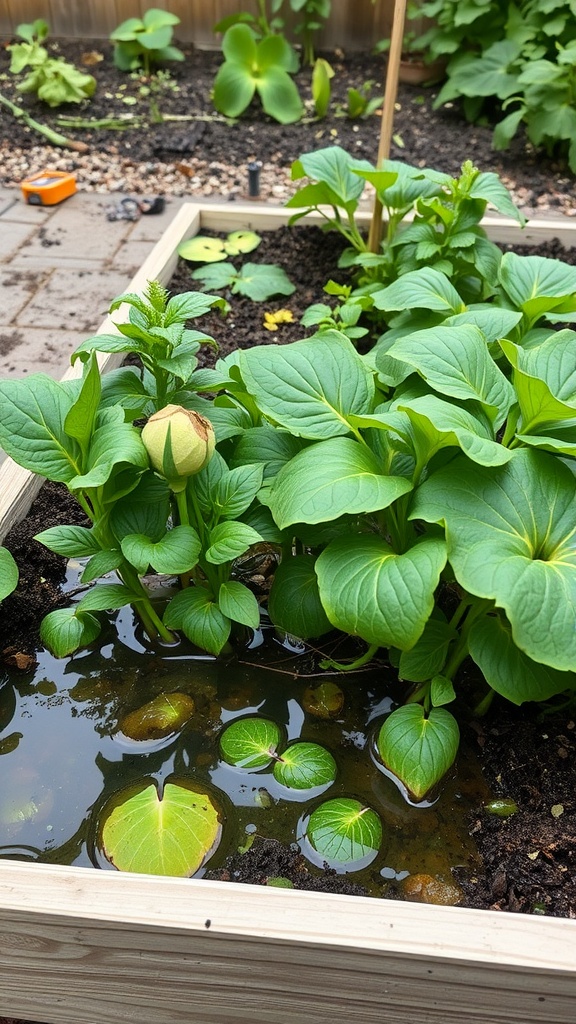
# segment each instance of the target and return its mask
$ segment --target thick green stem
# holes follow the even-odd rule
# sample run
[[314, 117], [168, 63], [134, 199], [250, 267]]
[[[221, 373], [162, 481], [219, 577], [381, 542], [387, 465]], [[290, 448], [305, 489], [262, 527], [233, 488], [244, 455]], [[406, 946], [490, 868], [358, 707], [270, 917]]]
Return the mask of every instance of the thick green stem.
[[135, 607], [147, 631], [153, 637], [158, 635], [168, 643], [175, 643], [175, 637], [165, 626], [155, 611], [135, 569], [125, 561], [118, 570], [118, 574], [123, 581], [137, 596]]
[[89, 147], [83, 142], [72, 140], [35, 120], [21, 108], [14, 104], [6, 97], [0, 93], [0, 103], [10, 111], [17, 119], [21, 120], [29, 127], [47, 139], [47, 141], [54, 145], [74, 150], [81, 153], [89, 151]]
[[476, 600], [468, 595], [467, 599], [470, 607], [458, 640], [444, 669], [442, 675], [451, 680], [468, 654], [468, 637], [472, 624], [491, 607], [493, 603], [489, 600], [480, 599]]
[[325, 659], [320, 662], [320, 667], [324, 669], [334, 669], [347, 672], [354, 671], [362, 667], [373, 659], [379, 648], [380, 647], [374, 644], [369, 646], [366, 652], [353, 661], [348, 663], [343, 663], [335, 661], [331, 659]]
[[489, 689], [489, 690], [482, 700], [478, 703], [474, 709], [474, 714], [478, 717], [483, 717], [489, 709], [492, 703], [495, 694], [495, 690]]

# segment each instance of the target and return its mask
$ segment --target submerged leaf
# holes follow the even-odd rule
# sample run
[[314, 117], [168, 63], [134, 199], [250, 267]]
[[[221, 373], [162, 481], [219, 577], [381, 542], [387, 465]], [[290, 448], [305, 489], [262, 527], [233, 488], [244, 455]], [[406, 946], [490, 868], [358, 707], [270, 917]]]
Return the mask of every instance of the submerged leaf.
[[196, 873], [219, 843], [221, 830], [219, 810], [208, 794], [191, 779], [178, 779], [172, 776], [165, 784], [161, 797], [155, 781], [147, 781], [127, 788], [115, 795], [103, 809], [100, 824], [100, 838], [104, 855], [119, 871], [186, 877]]
[[187, 722], [194, 713], [195, 707], [193, 699], [186, 694], [177, 692], [166, 694], [161, 694], [139, 708], [126, 715], [119, 723], [119, 729], [125, 735], [135, 740], [141, 741], [161, 738], [177, 731]]

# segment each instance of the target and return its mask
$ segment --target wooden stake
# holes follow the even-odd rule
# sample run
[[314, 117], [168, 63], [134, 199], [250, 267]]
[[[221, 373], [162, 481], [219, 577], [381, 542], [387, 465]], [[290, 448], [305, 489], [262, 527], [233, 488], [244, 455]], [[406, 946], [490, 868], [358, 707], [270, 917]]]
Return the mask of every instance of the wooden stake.
[[[384, 160], [389, 158], [391, 144], [401, 56], [405, 27], [406, 4], [407, 0], [395, 0], [389, 55], [385, 83], [385, 90], [377, 164], [378, 169]], [[375, 253], [379, 252], [382, 229], [382, 221], [383, 205], [376, 194], [374, 205], [368, 244], [369, 250]]]

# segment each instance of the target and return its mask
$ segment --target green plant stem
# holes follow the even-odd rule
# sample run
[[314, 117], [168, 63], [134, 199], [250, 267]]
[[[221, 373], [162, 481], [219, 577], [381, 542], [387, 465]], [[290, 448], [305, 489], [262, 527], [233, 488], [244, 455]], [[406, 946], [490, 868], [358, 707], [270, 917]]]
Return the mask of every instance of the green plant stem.
[[187, 498], [186, 489], [174, 493], [180, 525], [190, 526], [190, 522]]
[[489, 600], [479, 599], [477, 600], [469, 596], [468, 601], [470, 607], [458, 640], [442, 673], [443, 676], [452, 681], [456, 672], [468, 654], [468, 638], [469, 632], [475, 620], [485, 613], [488, 609], [492, 607], [493, 602]]
[[51, 144], [76, 151], [81, 153], [88, 152], [89, 148], [87, 144], [79, 141], [72, 140], [35, 120], [21, 108], [12, 102], [0, 92], [0, 104], [7, 108], [17, 119], [21, 120], [29, 127], [47, 139]]
[[325, 659], [320, 662], [320, 667], [328, 669], [334, 668], [336, 670], [349, 672], [360, 668], [371, 661], [379, 649], [379, 645], [371, 644], [365, 653], [353, 661], [348, 663], [343, 663], [335, 661], [331, 659]]
[[165, 626], [155, 611], [145, 590], [134, 568], [125, 561], [118, 570], [118, 574], [126, 585], [137, 595], [136, 609], [147, 631], [151, 637], [158, 635], [168, 643], [175, 643], [175, 637]]
[[492, 703], [495, 694], [495, 690], [489, 689], [487, 693], [481, 701], [474, 707], [474, 714], [478, 717], [483, 717], [488, 711]]

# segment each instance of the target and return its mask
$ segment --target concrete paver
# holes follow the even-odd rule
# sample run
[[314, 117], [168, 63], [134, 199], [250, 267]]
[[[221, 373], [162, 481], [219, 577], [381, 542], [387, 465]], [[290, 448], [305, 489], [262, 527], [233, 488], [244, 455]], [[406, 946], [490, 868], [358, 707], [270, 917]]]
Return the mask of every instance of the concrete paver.
[[79, 192], [55, 207], [37, 207], [26, 204], [19, 189], [0, 188], [0, 377], [23, 376], [36, 371], [47, 372], [58, 380], [67, 369], [71, 352], [83, 340], [97, 331], [113, 298], [127, 290], [130, 281], [185, 200], [170, 200], [162, 214], [143, 216], [137, 222], [107, 220], [108, 208], [117, 204], [121, 196]]

